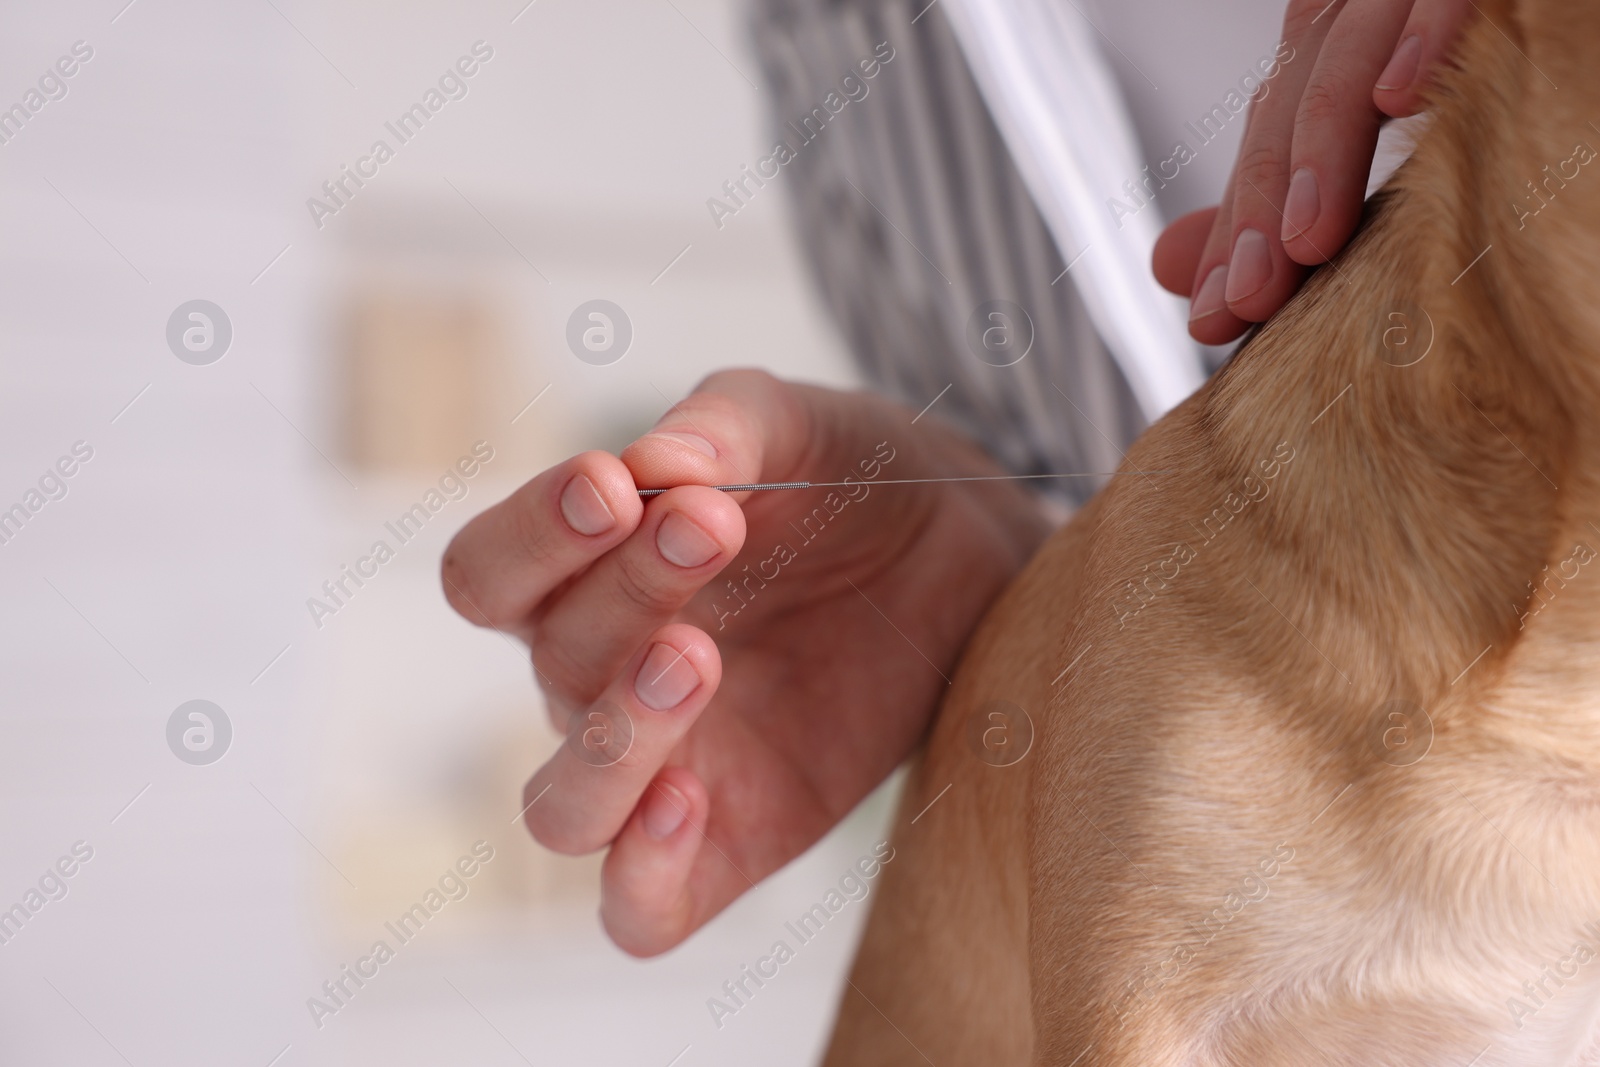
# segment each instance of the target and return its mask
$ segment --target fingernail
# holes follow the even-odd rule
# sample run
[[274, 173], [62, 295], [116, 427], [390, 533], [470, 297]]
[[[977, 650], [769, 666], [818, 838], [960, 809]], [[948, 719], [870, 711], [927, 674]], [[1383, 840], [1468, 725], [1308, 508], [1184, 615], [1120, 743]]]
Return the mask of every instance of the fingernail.
[[642, 820], [645, 833], [653, 839], [662, 840], [672, 835], [683, 823], [687, 816], [688, 800], [681, 792], [667, 783], [657, 783], [650, 791], [645, 803]]
[[720, 547], [707, 533], [691, 520], [678, 513], [674, 512], [667, 515], [658, 528], [656, 542], [658, 550], [667, 561], [679, 567], [690, 568], [697, 567], [709, 561], [719, 553]]
[[1286, 200], [1281, 238], [1286, 243], [1309, 231], [1315, 224], [1320, 213], [1320, 199], [1316, 175], [1308, 168], [1301, 168], [1293, 175]]
[[717, 450], [708, 440], [699, 435], [674, 432], [652, 432], [647, 436], [664, 439], [688, 446], [705, 455], [712, 457], [717, 457]]
[[1193, 301], [1190, 322], [1198, 321], [1225, 309], [1226, 305], [1225, 296], [1228, 268], [1225, 264], [1212, 269], [1202, 284]]
[[580, 474], [572, 478], [562, 492], [560, 499], [560, 509], [567, 524], [575, 531], [586, 536], [595, 536], [606, 532], [615, 526], [616, 519], [587, 476]]
[[1422, 47], [1420, 36], [1412, 35], [1404, 39], [1398, 46], [1386, 68], [1379, 77], [1376, 87], [1380, 90], [1389, 91], [1401, 90], [1409, 87], [1415, 80], [1419, 69]]
[[699, 677], [685, 655], [666, 643], [657, 643], [652, 648], [636, 676], [635, 687], [636, 696], [645, 706], [658, 711], [665, 711], [682, 703], [700, 684]]
[[1268, 240], [1260, 231], [1250, 228], [1242, 231], [1236, 239], [1232, 258], [1229, 265], [1225, 291], [1226, 301], [1230, 304], [1249, 297], [1263, 288], [1271, 278], [1272, 268]]

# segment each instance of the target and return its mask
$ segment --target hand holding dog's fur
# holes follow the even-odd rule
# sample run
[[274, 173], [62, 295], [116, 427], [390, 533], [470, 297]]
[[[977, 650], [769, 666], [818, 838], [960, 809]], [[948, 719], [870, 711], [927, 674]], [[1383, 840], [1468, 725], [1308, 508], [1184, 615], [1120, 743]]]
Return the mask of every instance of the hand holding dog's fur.
[[[1437, 92], [1433, 125], [1354, 243], [1197, 395], [1148, 432], [1124, 468], [1184, 473], [1117, 479], [1040, 554], [980, 627], [904, 803], [913, 814], [948, 785], [948, 795], [914, 827], [904, 816], [837, 1031], [829, 1064], [1245, 1065], [1559, 1066], [1600, 1063], [1600, 699], [1600, 445], [1593, 413], [1600, 404], [1600, 128], [1600, 8], [1541, 0], [1484, 0]], [[1023, 764], [990, 768], [966, 749], [966, 723], [992, 699], [1012, 700], [1033, 712], [1039, 738]]]
[[1357, 226], [1382, 118], [1411, 116], [1422, 110], [1425, 90], [1472, 8], [1470, 0], [1289, 0], [1284, 21], [1279, 76], [1254, 100], [1238, 160], [1219, 207], [1175, 220], [1156, 247], [1155, 271], [1164, 286], [1192, 298], [1190, 332], [1204, 343], [1219, 344], [1238, 338], [1250, 324], [1268, 319], [1298, 290], [1308, 272], [1342, 250]]

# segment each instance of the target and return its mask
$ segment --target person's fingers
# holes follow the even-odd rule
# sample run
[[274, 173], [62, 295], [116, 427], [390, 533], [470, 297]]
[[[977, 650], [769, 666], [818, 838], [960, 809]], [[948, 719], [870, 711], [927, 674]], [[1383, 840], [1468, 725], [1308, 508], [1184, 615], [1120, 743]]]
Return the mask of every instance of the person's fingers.
[[535, 666], [552, 691], [551, 713], [558, 725], [564, 722], [566, 710], [595, 699], [647, 632], [669, 620], [740, 551], [746, 534], [740, 495], [715, 491], [705, 486], [783, 479], [809, 445], [807, 402], [798, 390], [761, 371], [731, 371], [714, 374], [666, 412], [653, 428], [623, 450], [621, 457], [638, 486], [675, 488], [647, 501], [645, 517], [628, 539], [551, 597], [532, 620], [529, 635]]
[[550, 592], [633, 533], [645, 510], [636, 488], [688, 484], [720, 484], [758, 480], [775, 466], [792, 467], [806, 453], [808, 412], [799, 392], [761, 371], [731, 371], [713, 375], [691, 396], [673, 407], [655, 429], [627, 448], [620, 459], [600, 452], [584, 453], [536, 477], [504, 501], [474, 518], [455, 538], [443, 557], [442, 576], [446, 596], [455, 609], [476, 624], [521, 631], [530, 614]]
[[649, 785], [629, 821], [614, 842], [604, 862], [601, 877], [601, 919], [610, 938], [625, 951], [640, 957], [658, 954], [682, 942], [696, 927], [697, 910], [689, 879], [702, 845], [710, 805], [705, 787], [694, 773], [682, 767], [665, 767]]
[[[1191, 307], [1189, 330], [1192, 337], [1204, 344], [1223, 344], [1243, 334], [1248, 324], [1234, 315], [1227, 307], [1226, 296], [1228, 247], [1231, 234], [1232, 198], [1227, 194], [1215, 212], [1211, 228], [1203, 243], [1191, 285]], [[1228, 188], [1232, 187], [1233, 181], [1230, 177]]]
[[1192, 296], [1195, 277], [1200, 257], [1219, 208], [1212, 207], [1191, 212], [1170, 223], [1159, 236], [1152, 254], [1152, 269], [1158, 283], [1170, 292], [1186, 298]]
[[728, 494], [700, 485], [683, 485], [649, 500], [644, 518], [632, 535], [567, 586], [533, 622], [531, 637], [533, 660], [540, 674], [566, 702], [577, 707], [597, 697], [648, 633], [668, 621], [738, 553], [744, 542], [746, 528], [743, 511]]
[[[1309, 75], [1309, 67], [1325, 30], [1318, 25], [1318, 12], [1303, 0], [1291, 0], [1284, 22], [1283, 41], [1261, 88], [1252, 97], [1241, 147], [1199, 261], [1192, 288], [1190, 334], [1205, 344], [1222, 344], [1241, 335], [1253, 319], [1245, 317], [1284, 286], [1287, 258], [1271, 239], [1281, 224], [1276, 220], [1264, 229], [1261, 214], [1274, 212], [1269, 198], [1259, 190], [1284, 184], [1295, 104]], [[1268, 289], [1265, 299], [1257, 296]]]
[[1291, 0], [1285, 17], [1283, 38], [1292, 50], [1281, 60], [1277, 75], [1255, 99], [1230, 190], [1233, 208], [1228, 243], [1225, 300], [1233, 316], [1248, 322], [1264, 321], [1287, 301], [1302, 284], [1306, 271], [1289, 257], [1281, 242], [1282, 211], [1289, 189], [1296, 118], [1328, 34], [1353, 0], [1332, 4], [1317, 0]]
[[[1429, 72], [1453, 43], [1472, 0], [1291, 0], [1283, 28], [1290, 55], [1280, 55], [1280, 69], [1255, 99], [1235, 171], [1197, 263], [1192, 282], [1191, 334], [1203, 342], [1222, 343], [1276, 312], [1300, 286], [1308, 268], [1325, 262], [1343, 248], [1358, 224], [1382, 114], [1405, 116], [1421, 108]], [[1157, 268], [1170, 273], [1180, 253], [1186, 258], [1192, 236], [1164, 251]]]
[[600, 848], [616, 837], [644, 790], [714, 694], [721, 679], [721, 661], [713, 641], [699, 629], [675, 623], [653, 633], [594, 705], [574, 716], [567, 740], [526, 785], [524, 821], [537, 841], [558, 852], [577, 855]]
[[1472, 7], [1471, 0], [1417, 0], [1395, 47], [1377, 79], [1372, 100], [1383, 113], [1396, 118], [1414, 115], [1424, 108], [1429, 75], [1445, 57], [1454, 42]]
[[628, 469], [618, 458], [602, 452], [586, 452], [540, 474], [504, 500], [475, 517], [452, 540], [440, 564], [444, 592], [452, 607], [472, 623], [503, 629], [520, 629], [536, 606], [555, 588], [625, 539], [637, 526], [645, 510]]
[[1349, 0], [1325, 38], [1295, 115], [1289, 166], [1290, 178], [1278, 228], [1286, 254], [1296, 263], [1313, 266], [1327, 261], [1345, 245], [1359, 221], [1382, 118], [1373, 100], [1373, 90], [1390, 59], [1408, 12], [1392, 0]]

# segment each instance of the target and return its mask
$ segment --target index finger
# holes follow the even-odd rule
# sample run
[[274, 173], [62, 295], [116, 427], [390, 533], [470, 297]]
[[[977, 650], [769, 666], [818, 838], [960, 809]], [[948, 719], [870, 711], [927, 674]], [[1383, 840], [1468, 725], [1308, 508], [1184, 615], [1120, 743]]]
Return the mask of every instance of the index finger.
[[526, 483], [507, 498], [476, 516], [451, 540], [440, 565], [446, 598], [459, 614], [479, 625], [518, 632], [549, 593], [621, 542], [637, 527], [645, 509], [628, 468], [615, 457], [603, 452], [587, 452], [554, 467]]

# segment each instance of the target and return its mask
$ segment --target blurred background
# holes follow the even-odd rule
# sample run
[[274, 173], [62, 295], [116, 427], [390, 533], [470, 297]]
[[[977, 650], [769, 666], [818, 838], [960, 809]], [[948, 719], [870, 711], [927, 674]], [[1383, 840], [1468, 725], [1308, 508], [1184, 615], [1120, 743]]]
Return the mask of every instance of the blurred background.
[[[442, 546], [468, 518], [547, 465], [585, 448], [620, 448], [710, 369], [740, 363], [839, 387], [857, 380], [798, 253], [782, 182], [716, 227], [705, 201], [770, 147], [760, 76], [738, 0], [469, 0], [445, 5], [403, 0], [66, 0], [0, 12], [1, 106], [0, 175], [0, 806], [0, 939], [0, 1063], [93, 1065], [594, 1064], [811, 1064], [820, 1051], [865, 908], [850, 909], [736, 1017], [716, 1026], [705, 1004], [880, 838], [892, 803], [891, 782], [825, 841], [671, 954], [642, 964], [610, 946], [596, 920], [598, 857], [564, 860], [532, 844], [517, 821], [521, 784], [554, 747], [522, 649], [451, 614], [436, 578]], [[332, 1016], [309, 1009], [404, 913], [475, 847], [494, 858]], [[568, 344], [569, 318], [593, 299], [621, 308], [632, 338], [620, 360], [583, 361]], [[451, 71], [466, 68], [421, 128], [391, 129]], [[395, 552], [358, 584], [343, 576], [382, 539]], [[469, 480], [440, 482], [473, 451], [493, 454]], [[1262, 49], [1248, 41], [1222, 67], [1230, 75]], [[421, 502], [429, 519], [396, 535], [395, 524]], [[1232, 144], [1205, 164], [1225, 174]]]

